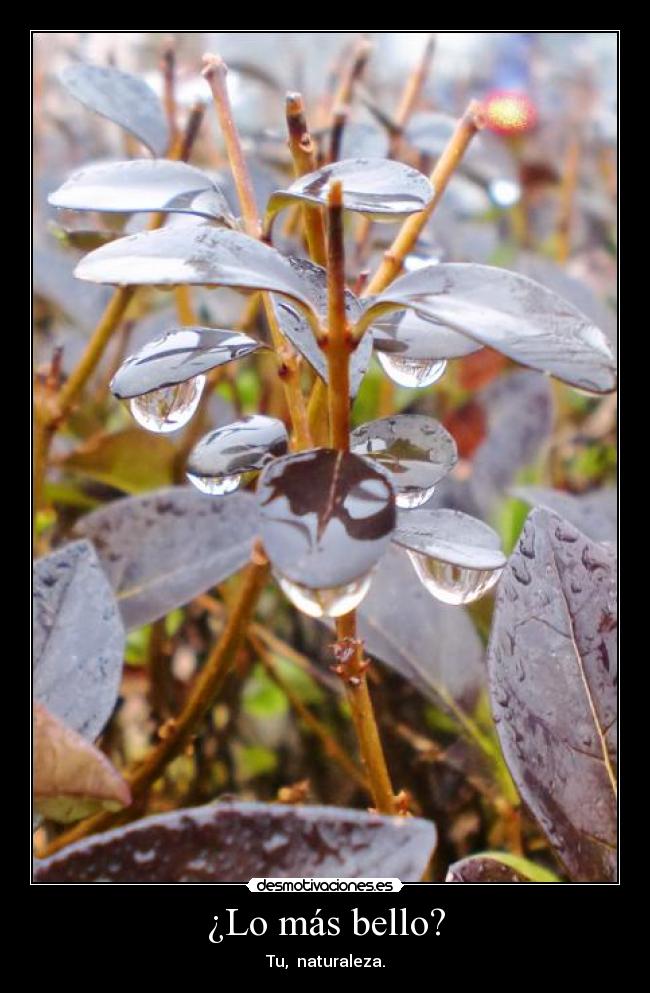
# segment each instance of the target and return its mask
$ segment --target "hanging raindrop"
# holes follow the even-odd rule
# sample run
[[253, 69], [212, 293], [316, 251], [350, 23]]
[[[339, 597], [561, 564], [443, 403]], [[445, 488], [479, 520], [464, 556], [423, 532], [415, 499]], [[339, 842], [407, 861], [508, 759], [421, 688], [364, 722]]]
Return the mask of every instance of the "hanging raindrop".
[[447, 360], [431, 360], [403, 357], [378, 351], [377, 356], [388, 377], [398, 385], [410, 388], [423, 388], [431, 385], [440, 379], [444, 373], [447, 365]]
[[454, 605], [471, 603], [486, 594], [497, 582], [502, 572], [502, 568], [490, 570], [472, 569], [441, 561], [425, 554], [406, 549], [419, 578], [427, 590], [435, 597], [443, 602]]
[[325, 617], [334, 618], [344, 615], [355, 609], [362, 601], [368, 592], [372, 578], [371, 572], [352, 582], [334, 588], [313, 589], [292, 581], [276, 571], [276, 577], [282, 590], [295, 607], [309, 616], [316, 618], [321, 618]]
[[131, 412], [135, 420], [145, 429], [157, 433], [170, 433], [178, 430], [188, 423], [196, 410], [202, 394], [206, 379], [203, 374], [189, 380], [149, 392], [132, 398], [129, 402]]
[[396, 489], [396, 505], [402, 509], [414, 509], [419, 507], [426, 503], [433, 494], [435, 490], [435, 485], [424, 489], [420, 489], [413, 487], [400, 491]]
[[188, 472], [186, 475], [188, 480], [201, 492], [208, 495], [214, 495], [218, 496], [227, 494], [235, 491], [239, 486], [242, 478], [241, 474], [218, 477], [202, 476], [193, 474]]

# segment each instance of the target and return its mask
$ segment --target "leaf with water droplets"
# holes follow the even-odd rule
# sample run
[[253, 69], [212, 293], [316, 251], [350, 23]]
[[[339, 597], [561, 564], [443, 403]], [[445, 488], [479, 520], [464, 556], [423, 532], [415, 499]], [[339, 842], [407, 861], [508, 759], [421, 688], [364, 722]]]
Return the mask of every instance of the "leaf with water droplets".
[[493, 711], [506, 761], [523, 798], [540, 823], [572, 878], [578, 881], [609, 881], [615, 878], [617, 830], [616, 775], [617, 747], [617, 615], [616, 556], [611, 548], [593, 542], [561, 517], [537, 508], [530, 513], [516, 549], [501, 577], [488, 653], [489, 676]]
[[286, 190], [278, 191], [270, 197], [267, 207], [266, 228], [278, 212], [296, 202], [318, 205], [327, 204], [328, 188], [332, 181], [341, 180], [343, 187], [343, 208], [367, 215], [378, 221], [396, 221], [424, 209], [433, 197], [433, 189], [427, 177], [413, 168], [395, 160], [376, 158], [360, 158], [340, 161], [298, 178]]
[[[302, 314], [285, 300], [274, 298], [274, 304], [280, 330], [295, 347], [324, 382], [328, 384], [328, 364], [324, 353], [317, 341], [311, 326]], [[320, 316], [325, 327], [327, 323], [327, 275], [325, 269], [305, 259], [290, 257], [288, 260], [297, 277], [303, 282], [305, 296], [310, 299], [315, 310]], [[365, 335], [350, 357], [350, 397], [355, 398], [371, 359], [372, 349], [372, 338]], [[352, 292], [346, 289], [346, 315], [352, 324], [359, 316], [362, 309], [359, 301]]]
[[91, 164], [75, 172], [56, 190], [48, 197], [48, 202], [55, 207], [75, 210], [125, 213], [140, 212], [188, 213], [233, 226], [234, 220], [224, 194], [206, 174], [183, 162], [164, 160], [134, 160]]
[[481, 349], [481, 345], [466, 336], [420, 317], [412, 311], [407, 312], [379, 321], [372, 326], [373, 347], [378, 353], [401, 358], [428, 361], [455, 358], [471, 354]]
[[458, 883], [507, 883], [530, 882], [560, 882], [556, 875], [525, 858], [508, 853], [494, 852], [485, 852], [480, 854], [470, 856], [453, 863], [448, 870], [445, 882]]
[[227, 501], [210, 500], [188, 487], [173, 487], [146, 495], [121, 499], [84, 517], [76, 526], [76, 534], [92, 540], [114, 591], [127, 629], [133, 629], [154, 621], [225, 580], [248, 562], [254, 538], [258, 530], [258, 514], [254, 496], [244, 493], [236, 493]]
[[507, 563], [497, 533], [484, 522], [455, 510], [447, 509], [417, 509], [399, 512], [393, 540], [396, 544], [462, 568], [485, 570], [501, 569]]
[[259, 479], [257, 496], [261, 512], [261, 538], [273, 567], [292, 582], [311, 588], [334, 588], [357, 580], [371, 570], [387, 547], [395, 522], [395, 503], [392, 489], [384, 474], [376, 470], [365, 460], [353, 454], [326, 449], [315, 449], [286, 456], [268, 465]]
[[434, 419], [423, 415], [408, 414], [387, 417], [364, 424], [353, 431], [350, 440], [350, 448], [355, 454], [366, 457], [375, 465], [386, 471], [395, 491], [397, 507], [415, 507], [424, 502], [431, 496], [434, 487], [451, 469], [457, 461], [456, 445], [450, 434]]
[[261, 470], [268, 462], [287, 453], [288, 443], [287, 431], [283, 421], [262, 415], [251, 415], [211, 431], [200, 440], [190, 454], [187, 465], [188, 474], [205, 479], [231, 476]]
[[77, 820], [103, 809], [114, 810], [129, 804], [131, 800], [128, 786], [104, 754], [85, 739], [56, 718], [42, 704], [34, 707], [34, 762], [33, 785], [35, 805], [42, 816], [63, 823]]
[[352, 877], [392, 876], [405, 881], [419, 881], [435, 848], [437, 837], [433, 823], [417, 818], [399, 818], [335, 808], [237, 802], [206, 806], [154, 816], [71, 845], [62, 852], [35, 864], [35, 882], [246, 882], [255, 877]]
[[614, 358], [605, 334], [574, 306], [527, 277], [504, 269], [476, 264], [443, 263], [419, 269], [400, 277], [370, 303], [358, 324], [357, 333], [368, 326], [381, 314], [394, 309], [411, 308], [421, 317], [466, 335], [482, 345], [486, 345], [531, 368], [548, 373], [574, 386], [597, 393], [611, 392], [616, 389], [616, 370]]
[[461, 607], [454, 607], [440, 603], [431, 597], [418, 580], [405, 553], [394, 546], [386, 552], [375, 573], [369, 593], [358, 610], [358, 630], [367, 651], [403, 676], [427, 698], [453, 714], [460, 709], [471, 713], [485, 681], [482, 646], [476, 630], [467, 612]]
[[114, 596], [92, 545], [87, 541], [77, 541], [35, 561], [33, 579], [33, 691], [35, 699], [69, 727], [89, 740], [94, 740], [106, 724], [115, 706], [121, 677], [125, 636]]
[[67, 67], [60, 73], [60, 78], [67, 90], [89, 109], [126, 129], [147, 147], [155, 157], [164, 155], [169, 145], [169, 130], [161, 103], [149, 85], [136, 76], [115, 68], [79, 63]]
[[150, 341], [124, 362], [115, 375], [110, 385], [111, 392], [120, 399], [127, 399], [169, 386], [184, 382], [228, 362], [242, 358], [262, 347], [261, 343], [241, 332], [201, 327], [185, 327], [169, 331]]
[[533, 506], [542, 507], [547, 510], [556, 513], [572, 524], [589, 537], [599, 542], [616, 542], [618, 523], [618, 495], [615, 487], [607, 487], [596, 491], [578, 495], [563, 491], [549, 488], [532, 486], [519, 486], [510, 490], [513, 496]]
[[243, 290], [266, 290], [287, 296], [311, 312], [313, 308], [305, 293], [304, 285], [285, 258], [273, 248], [238, 231], [201, 224], [188, 227], [170, 227], [139, 233], [110, 243], [84, 257], [76, 267], [75, 276], [88, 281], [124, 285], [149, 285], [172, 286], [181, 284], [225, 286]]

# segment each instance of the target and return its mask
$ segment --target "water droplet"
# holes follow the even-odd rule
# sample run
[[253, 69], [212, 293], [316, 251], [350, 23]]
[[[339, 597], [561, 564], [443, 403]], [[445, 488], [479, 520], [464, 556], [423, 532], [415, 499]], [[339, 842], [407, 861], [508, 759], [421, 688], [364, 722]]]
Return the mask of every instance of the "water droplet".
[[202, 476], [193, 474], [188, 472], [186, 475], [189, 481], [201, 492], [208, 495], [219, 496], [234, 492], [239, 486], [242, 478], [241, 474], [218, 477]]
[[378, 359], [387, 375], [398, 385], [411, 388], [423, 388], [431, 385], [441, 378], [447, 366], [447, 360], [428, 360], [403, 357], [393, 354], [377, 352]]
[[149, 392], [133, 398], [129, 402], [130, 410], [137, 423], [147, 430], [157, 433], [169, 433], [180, 429], [189, 421], [195, 412], [201, 397], [206, 379], [204, 374], [184, 382]]
[[413, 487], [401, 491], [396, 490], [395, 496], [396, 504], [399, 508], [406, 509], [415, 509], [425, 503], [434, 494], [435, 485], [424, 489], [420, 489]]
[[486, 570], [471, 569], [445, 562], [422, 553], [406, 549], [419, 578], [427, 590], [435, 597], [445, 603], [457, 605], [473, 602], [487, 593], [495, 584], [501, 575], [502, 569]]
[[313, 589], [289, 580], [281, 574], [276, 572], [276, 577], [282, 590], [295, 607], [307, 615], [315, 618], [343, 616], [356, 608], [364, 598], [370, 587], [372, 576], [371, 572], [350, 583], [331, 588]]

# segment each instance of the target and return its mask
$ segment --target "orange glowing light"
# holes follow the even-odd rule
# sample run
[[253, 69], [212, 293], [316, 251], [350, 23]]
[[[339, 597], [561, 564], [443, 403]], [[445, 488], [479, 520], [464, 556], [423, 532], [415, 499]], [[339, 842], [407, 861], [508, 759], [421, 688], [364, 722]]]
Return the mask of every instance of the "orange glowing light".
[[526, 94], [506, 91], [495, 91], [487, 96], [484, 102], [484, 109], [486, 125], [490, 130], [506, 135], [511, 135], [525, 132], [531, 130], [537, 122], [537, 112], [535, 106]]

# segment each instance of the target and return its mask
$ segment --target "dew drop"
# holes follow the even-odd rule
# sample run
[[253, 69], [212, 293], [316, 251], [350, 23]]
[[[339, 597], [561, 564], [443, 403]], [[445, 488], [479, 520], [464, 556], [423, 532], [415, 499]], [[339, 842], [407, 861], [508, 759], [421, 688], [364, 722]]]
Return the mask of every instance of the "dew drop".
[[206, 379], [205, 375], [199, 375], [187, 381], [149, 392], [133, 398], [129, 402], [131, 412], [137, 423], [147, 430], [157, 433], [170, 433], [183, 427], [191, 418], [195, 412], [201, 397]]
[[432, 486], [424, 489], [414, 487], [410, 487], [403, 490], [395, 489], [395, 500], [397, 507], [404, 509], [412, 509], [422, 506], [433, 494], [436, 486]]
[[186, 475], [189, 481], [201, 492], [208, 495], [219, 496], [234, 492], [239, 486], [242, 478], [241, 474], [230, 475], [218, 477], [196, 475], [188, 472]]
[[514, 206], [519, 201], [521, 194], [521, 189], [518, 183], [512, 180], [506, 179], [497, 179], [490, 183], [488, 190], [489, 195], [493, 202], [499, 207], [506, 208]]
[[368, 591], [372, 580], [372, 573], [368, 573], [353, 582], [332, 588], [313, 589], [291, 581], [281, 574], [276, 572], [276, 577], [282, 590], [295, 607], [307, 615], [315, 618], [330, 617], [338, 617], [346, 614], [353, 610], [361, 603]]
[[486, 570], [471, 569], [445, 562], [422, 553], [406, 549], [419, 578], [427, 590], [435, 597], [443, 602], [454, 605], [470, 603], [485, 595], [495, 584], [501, 575], [502, 569]]
[[447, 364], [447, 360], [430, 360], [402, 357], [392, 354], [381, 352], [377, 352], [378, 359], [387, 375], [398, 385], [411, 388], [424, 388], [434, 383], [440, 379], [445, 371]]

